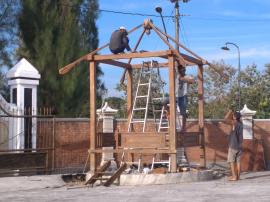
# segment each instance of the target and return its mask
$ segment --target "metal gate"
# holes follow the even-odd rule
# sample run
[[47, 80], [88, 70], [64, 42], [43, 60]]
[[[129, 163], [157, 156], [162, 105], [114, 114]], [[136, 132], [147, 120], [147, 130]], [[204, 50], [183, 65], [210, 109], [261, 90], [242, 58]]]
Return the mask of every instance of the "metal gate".
[[54, 149], [54, 126], [55, 126], [51, 108], [41, 108], [35, 111], [30, 108], [21, 110], [14, 108], [11, 113], [0, 108], [0, 176], [12, 175], [32, 174], [39, 174], [50, 173], [54, 168], [54, 160], [55, 156]]

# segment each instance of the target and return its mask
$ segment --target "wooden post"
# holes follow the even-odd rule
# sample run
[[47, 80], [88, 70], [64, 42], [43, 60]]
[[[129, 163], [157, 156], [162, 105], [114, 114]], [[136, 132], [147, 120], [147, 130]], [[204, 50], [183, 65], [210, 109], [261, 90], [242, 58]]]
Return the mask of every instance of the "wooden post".
[[175, 60], [174, 56], [169, 56], [168, 61], [169, 65], [169, 85], [170, 105], [170, 119], [169, 136], [169, 140], [170, 152], [172, 152], [171, 157], [171, 172], [176, 172], [177, 168], [176, 153], [176, 107], [175, 88], [175, 67], [174, 69]]
[[200, 141], [200, 164], [202, 167], [206, 167], [205, 149], [205, 145], [204, 128], [204, 97], [203, 92], [204, 94], [203, 87], [203, 65], [199, 65], [198, 68], [198, 95], [199, 103], [198, 101], [199, 112], [198, 116], [199, 120], [198, 119], [199, 123]]
[[[92, 151], [96, 149], [96, 63], [97, 62], [91, 61], [89, 65], [89, 69], [90, 91], [90, 132], [90, 150], [92, 150]], [[90, 153], [90, 171], [93, 172], [95, 171], [96, 167], [96, 154], [94, 153]]]
[[[132, 97], [133, 93], [133, 84], [132, 69], [130, 69], [132, 68], [128, 69], [127, 74], [127, 105], [128, 119], [126, 120], [130, 121], [131, 117], [132, 108], [133, 104], [132, 106], [133, 95]], [[128, 128], [128, 121], [127, 123], [127, 130]], [[133, 127], [132, 125], [131, 127]]]

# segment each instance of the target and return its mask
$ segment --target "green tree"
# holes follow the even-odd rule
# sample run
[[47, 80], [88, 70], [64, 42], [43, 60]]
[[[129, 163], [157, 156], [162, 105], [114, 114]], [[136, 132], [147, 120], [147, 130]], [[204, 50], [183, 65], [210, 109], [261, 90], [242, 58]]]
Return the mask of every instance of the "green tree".
[[10, 49], [14, 49], [14, 47], [16, 44], [17, 40], [16, 36], [17, 26], [17, 12], [19, 8], [19, 0], [11, 0], [7, 1], [0, 1], [0, 64], [1, 68], [4, 65], [10, 66], [12, 65], [11, 61], [11, 57], [12, 55]]
[[[224, 61], [213, 61], [212, 64], [215, 68], [207, 67], [204, 68], [204, 96], [205, 108], [204, 110], [205, 114], [205, 118], [223, 118], [226, 111], [234, 105], [235, 105], [235, 99], [236, 99], [235, 95], [232, 91], [235, 87], [235, 76], [236, 70], [229, 65], [225, 65]], [[198, 86], [197, 81], [195, 85], [190, 85], [189, 111], [190, 117], [194, 118], [198, 118]]]
[[[39, 71], [41, 75], [39, 90], [39, 98], [38, 102], [40, 106], [55, 106], [59, 116], [85, 116], [89, 114], [89, 70], [87, 62], [82, 63], [68, 74], [60, 76], [57, 71], [62, 67], [88, 52], [97, 48], [98, 44], [97, 34], [98, 32], [95, 22], [98, 16], [98, 4], [96, 0], [23, 0], [21, 12], [19, 16], [19, 26], [21, 43], [18, 52], [18, 56], [27, 58]], [[97, 82], [98, 92], [98, 99], [104, 87], [99, 78]], [[99, 77], [102, 73], [98, 67], [97, 76]], [[31, 18], [31, 23], [28, 22]]]

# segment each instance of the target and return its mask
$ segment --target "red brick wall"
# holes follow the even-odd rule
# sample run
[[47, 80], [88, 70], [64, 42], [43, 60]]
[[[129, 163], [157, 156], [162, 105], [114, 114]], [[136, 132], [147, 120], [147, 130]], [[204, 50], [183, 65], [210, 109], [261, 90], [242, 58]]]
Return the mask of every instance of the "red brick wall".
[[[56, 119], [55, 124], [55, 168], [78, 167], [84, 167], [87, 158], [89, 145], [89, 119]], [[205, 133], [206, 155], [207, 162], [215, 162], [226, 161], [227, 155], [227, 135], [229, 134], [230, 128], [221, 120], [205, 121]], [[270, 120], [254, 120], [254, 131], [256, 139], [261, 139], [265, 153], [265, 157], [266, 161], [270, 162]], [[189, 161], [195, 162], [199, 163], [200, 153], [200, 147], [190, 147], [186, 149]], [[127, 132], [127, 124], [126, 120], [117, 120], [115, 126], [116, 124], [115, 132]], [[187, 132], [193, 132], [198, 130], [198, 126], [197, 121], [188, 121], [187, 126]], [[147, 131], [152, 130], [154, 126], [152, 123], [147, 126]], [[139, 130], [138, 126], [135, 126], [135, 130]]]
[[89, 145], [90, 141], [89, 140], [89, 119], [56, 119], [55, 124], [55, 168], [79, 167], [84, 166], [87, 158]]

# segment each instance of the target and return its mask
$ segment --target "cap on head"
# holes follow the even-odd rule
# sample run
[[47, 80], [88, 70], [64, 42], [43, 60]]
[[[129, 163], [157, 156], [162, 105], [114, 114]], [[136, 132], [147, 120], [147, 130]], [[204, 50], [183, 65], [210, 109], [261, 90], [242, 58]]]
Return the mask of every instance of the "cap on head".
[[121, 26], [120, 28], [119, 26], [119, 30], [125, 30], [127, 29], [123, 26]]

